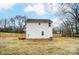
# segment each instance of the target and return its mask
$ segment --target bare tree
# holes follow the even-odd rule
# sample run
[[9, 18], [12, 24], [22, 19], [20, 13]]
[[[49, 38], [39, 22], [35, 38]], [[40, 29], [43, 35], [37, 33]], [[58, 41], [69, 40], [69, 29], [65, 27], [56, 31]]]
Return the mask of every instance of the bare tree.
[[7, 28], [7, 19], [4, 19], [4, 28]]
[[1, 31], [3, 26], [2, 21], [2, 19], [0, 19], [0, 31]]
[[[64, 4], [60, 4], [59, 10], [61, 11], [64, 16], [65, 14], [65, 17], [69, 17], [68, 16], [72, 18], [73, 20], [74, 18], [74, 23], [73, 28], [75, 25], [75, 28], [74, 28], [76, 32], [76, 34], [79, 34], [79, 4], [77, 3], [72, 3], [68, 4], [70, 3], [66, 3]], [[68, 23], [69, 21], [71, 26], [72, 24], [71, 23], [68, 19]]]
[[[16, 23], [15, 25], [16, 20], [13, 18], [10, 19], [11, 24], [10, 25], [14, 31], [15, 31], [16, 27]], [[13, 26], [11, 26], [11, 25], [12, 25]]]
[[61, 27], [62, 29], [61, 28], [62, 32], [62, 35], [67, 36], [73, 36], [73, 32], [74, 34], [73, 29], [73, 25], [71, 20], [67, 19], [66, 20], [62, 19], [61, 18], [62, 22], [61, 26], [62, 25]]
[[24, 16], [18, 16], [20, 15], [14, 17], [14, 18], [16, 21], [18, 25], [17, 25], [19, 29], [17, 30], [21, 32], [24, 30], [27, 18]]

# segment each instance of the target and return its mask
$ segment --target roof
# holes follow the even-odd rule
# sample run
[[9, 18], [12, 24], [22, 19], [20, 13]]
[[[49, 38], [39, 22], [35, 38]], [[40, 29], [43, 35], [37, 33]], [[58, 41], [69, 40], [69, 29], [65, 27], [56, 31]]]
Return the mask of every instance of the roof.
[[38, 22], [45, 23], [51, 23], [53, 22], [49, 19], [29, 19], [25, 22], [30, 23], [34, 23]]

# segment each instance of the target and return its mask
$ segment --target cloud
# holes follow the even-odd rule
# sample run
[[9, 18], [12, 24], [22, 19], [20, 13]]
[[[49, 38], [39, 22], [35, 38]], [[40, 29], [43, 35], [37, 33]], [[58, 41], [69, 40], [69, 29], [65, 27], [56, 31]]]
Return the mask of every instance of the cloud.
[[48, 11], [54, 13], [59, 12], [58, 8], [58, 4], [56, 3], [52, 3], [48, 4]]
[[62, 17], [57, 17], [53, 19], [52, 18], [53, 23], [53, 27], [59, 27], [61, 25], [62, 21], [60, 18]]
[[24, 8], [24, 12], [34, 12], [38, 14], [38, 15], [42, 15], [46, 14], [45, 8], [44, 4], [35, 4], [33, 5], [29, 5]]
[[11, 8], [16, 4], [14, 3], [0, 3], [0, 11], [7, 10]]

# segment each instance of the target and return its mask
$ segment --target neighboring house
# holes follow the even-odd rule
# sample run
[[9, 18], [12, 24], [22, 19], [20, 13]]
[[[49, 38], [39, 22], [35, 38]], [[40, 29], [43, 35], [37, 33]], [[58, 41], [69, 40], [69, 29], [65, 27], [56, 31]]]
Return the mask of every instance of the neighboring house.
[[52, 30], [52, 24], [51, 26], [52, 22], [52, 21], [48, 19], [28, 19], [26, 23], [26, 38], [29, 39], [43, 39], [52, 38], [53, 37]]

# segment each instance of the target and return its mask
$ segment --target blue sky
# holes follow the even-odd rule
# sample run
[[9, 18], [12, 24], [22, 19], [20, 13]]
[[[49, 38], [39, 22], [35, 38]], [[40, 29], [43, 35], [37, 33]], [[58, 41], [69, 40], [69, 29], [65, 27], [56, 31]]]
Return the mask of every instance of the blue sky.
[[[23, 4], [15, 4], [12, 6], [10, 6], [11, 8], [4, 10], [6, 9], [0, 10], [0, 18], [5, 18], [12, 17], [18, 15], [24, 15], [23, 9], [25, 5]], [[6, 7], [5, 5], [4, 8]], [[8, 5], [8, 7], [9, 7], [9, 6]]]
[[[30, 18], [41, 18], [42, 19], [42, 18], [45, 18], [45, 19], [48, 18], [48, 19], [54, 18], [58, 16], [58, 13], [57, 14], [55, 12], [49, 12], [48, 8], [49, 9], [49, 4], [42, 4], [40, 5], [40, 4], [35, 4], [33, 3], [33, 4], [29, 4], [29, 3], [18, 3], [11, 6], [9, 6], [10, 4], [8, 4], [7, 9], [6, 6], [3, 6], [3, 8], [6, 8], [6, 9], [2, 9], [0, 10], [0, 18], [8, 18], [8, 17], [12, 17], [17, 15], [24, 15]], [[31, 9], [34, 9], [34, 10], [30, 10], [30, 7]], [[35, 7], [37, 10], [35, 10]], [[7, 5], [6, 3], [5, 5]], [[10, 7], [9, 9], [8, 7]], [[4, 4], [1, 4], [4, 5]], [[52, 11], [54, 11], [52, 10]], [[26, 9], [26, 10], [25, 9]], [[42, 10], [43, 9], [43, 10]], [[24, 10], [25, 10], [25, 11]], [[30, 11], [29, 10], [30, 10]], [[37, 10], [38, 10], [38, 11]], [[40, 11], [41, 10], [41, 11]]]

